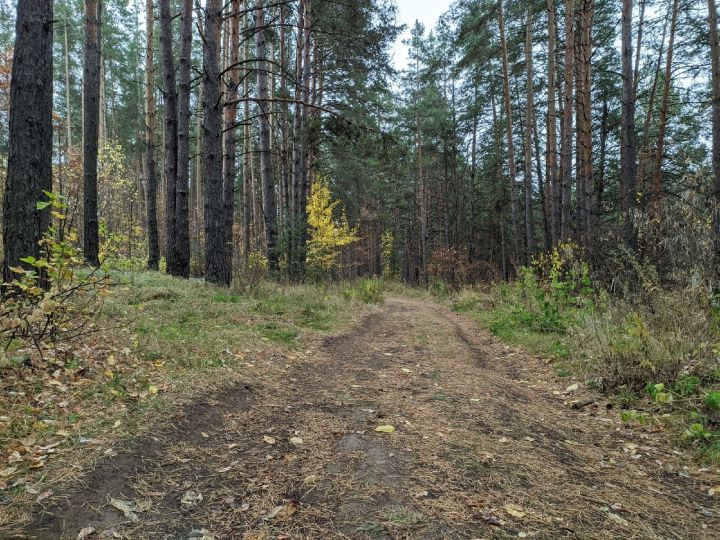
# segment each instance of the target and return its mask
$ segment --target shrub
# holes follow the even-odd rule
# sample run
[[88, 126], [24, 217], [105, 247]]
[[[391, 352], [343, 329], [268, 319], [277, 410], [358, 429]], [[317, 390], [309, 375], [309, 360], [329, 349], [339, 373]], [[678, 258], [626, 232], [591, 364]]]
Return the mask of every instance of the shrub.
[[379, 304], [383, 302], [384, 298], [384, 283], [378, 279], [360, 279], [350, 286], [343, 289], [342, 294], [345, 299], [352, 300], [359, 300], [365, 303], [372, 304]]
[[45, 350], [60, 342], [75, 338], [93, 330], [93, 318], [100, 304], [99, 299], [108, 290], [109, 276], [98, 269], [88, 271], [83, 268], [83, 261], [77, 245], [77, 234], [72, 231], [65, 231], [65, 205], [62, 199], [47, 192], [48, 201], [38, 203], [38, 209], [49, 208], [57, 224], [50, 227], [40, 242], [41, 257], [37, 258], [30, 256], [23, 259], [24, 267], [15, 267], [11, 269], [17, 278], [2, 285], [4, 295], [0, 305], [0, 350], [4, 356], [26, 343], [33, 345], [42, 356]]
[[255, 289], [268, 277], [268, 261], [263, 251], [259, 250], [254, 250], [248, 254], [246, 263], [240, 262], [234, 264], [233, 289], [247, 292]]

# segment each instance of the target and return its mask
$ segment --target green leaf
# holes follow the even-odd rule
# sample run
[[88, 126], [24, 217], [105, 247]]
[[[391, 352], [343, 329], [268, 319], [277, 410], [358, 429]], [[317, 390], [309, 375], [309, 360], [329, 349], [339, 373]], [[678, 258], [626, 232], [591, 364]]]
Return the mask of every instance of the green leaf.
[[49, 202], [37, 202], [36, 205], [36, 209], [39, 210], [43, 210], [49, 207], [52, 204]]
[[706, 404], [708, 408], [716, 410], [720, 409], [720, 392], [712, 392], [707, 395], [705, 400], [705, 404]]
[[36, 262], [36, 258], [31, 256], [29, 256], [27, 257], [21, 258], [19, 259], [20, 261], [30, 265], [35, 265]]

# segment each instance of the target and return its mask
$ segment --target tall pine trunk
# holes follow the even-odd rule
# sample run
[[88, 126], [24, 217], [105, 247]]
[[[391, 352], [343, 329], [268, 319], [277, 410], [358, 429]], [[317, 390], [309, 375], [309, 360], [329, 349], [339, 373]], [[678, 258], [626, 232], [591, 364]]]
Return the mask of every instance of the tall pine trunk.
[[548, 115], [547, 124], [546, 169], [546, 180], [549, 185], [550, 197], [551, 233], [553, 246], [557, 244], [560, 238], [561, 224], [561, 202], [557, 160], [557, 123], [556, 100], [556, 29], [556, 18], [554, 0], [547, 0], [548, 24], [548, 66], [547, 71], [548, 81], [547, 104]]
[[265, 19], [264, 15], [263, 0], [257, 0], [255, 12], [255, 28], [256, 43], [258, 96], [259, 118], [259, 136], [258, 143], [260, 159], [264, 222], [266, 234], [266, 253], [271, 273], [276, 274], [279, 269], [279, 258], [277, 250], [277, 215], [271, 143], [271, 104], [269, 97], [268, 75], [266, 63]]
[[18, 0], [17, 13], [9, 102], [10, 110], [8, 137], [8, 149], [7, 172], [3, 205], [4, 226], [3, 231], [3, 282], [9, 282], [17, 277], [9, 268], [22, 266], [21, 258], [39, 255], [39, 242], [49, 223], [49, 209], [37, 209], [37, 203], [44, 199], [43, 190], [52, 191], [52, 86], [53, 2], [49, 0]]
[[227, 266], [224, 210], [222, 165], [222, 110], [220, 64], [221, 12], [223, 4], [221, 0], [206, 0], [203, 49], [203, 115], [204, 121], [203, 146], [205, 217], [205, 236], [206, 280], [219, 285], [231, 285], [231, 268]]
[[182, 0], [181, 23], [181, 41], [179, 59], [179, 77], [177, 111], [177, 181], [175, 205], [175, 254], [176, 275], [188, 278], [190, 271], [189, 191], [190, 173], [190, 115], [192, 34], [193, 0]]
[[524, 147], [524, 177], [525, 201], [526, 246], [525, 259], [528, 265], [531, 261], [535, 251], [533, 208], [532, 201], [533, 192], [532, 177], [532, 138], [534, 121], [533, 98], [534, 87], [533, 82], [532, 33], [532, 21], [530, 9], [527, 14], [526, 29], [525, 57], [526, 65], [526, 101]]
[[560, 237], [564, 242], [572, 236], [571, 212], [572, 155], [573, 137], [573, 130], [575, 51], [574, 13], [575, 5], [575, 0], [566, 0], [565, 11], [565, 21], [564, 82], [563, 107], [561, 133], [561, 161], [560, 165], [561, 173], [560, 189], [561, 195], [561, 226]]
[[160, 0], [160, 28], [161, 32], [160, 41], [162, 53], [162, 67], [163, 75], [165, 114], [164, 147], [165, 191], [166, 260], [167, 272], [172, 275], [178, 275], [178, 268], [176, 238], [176, 211], [178, 150], [177, 93], [173, 52], [172, 29], [172, 20], [170, 8], [171, 0]]
[[157, 177], [155, 155], [156, 133], [156, 115], [154, 87], [154, 23], [153, 0], [146, 0], [146, 61], [145, 84], [146, 134], [147, 202], [148, 248], [148, 269], [153, 270], [159, 270], [159, 246], [157, 212]]
[[719, 289], [720, 279], [720, 39], [718, 31], [718, 18], [715, 0], [708, 0], [708, 17], [712, 72], [711, 77], [712, 99], [712, 158], [714, 197], [713, 221], [714, 241], [715, 292]]
[[512, 126], [512, 108], [510, 92], [510, 82], [508, 52], [505, 31], [505, 25], [503, 4], [503, 0], [498, 0], [499, 20], [499, 27], [501, 48], [502, 66], [503, 94], [506, 119], [506, 138], [508, 157], [508, 165], [510, 181], [510, 195], [511, 217], [514, 236], [513, 240], [514, 244], [515, 265], [520, 262], [520, 233], [517, 204], [516, 185], [516, 180], [517, 172], [516, 168]]
[[244, 112], [243, 125], [243, 171], [242, 230], [243, 258], [246, 266], [251, 249], [251, 229], [254, 222], [253, 217], [253, 194], [252, 189], [253, 183], [252, 142], [250, 116], [249, 95], [250, 90], [249, 81], [250, 70], [248, 66], [249, 50], [248, 16], [246, 12], [243, 16], [243, 29], [245, 33], [243, 51], [243, 89]]
[[232, 0], [231, 6], [229, 41], [228, 71], [226, 90], [226, 99], [228, 103], [225, 113], [223, 185], [225, 232], [226, 236], [226, 248], [227, 265], [232, 268], [232, 262], [234, 241], [233, 234], [235, 205], [236, 159], [236, 144], [235, 140], [237, 127], [238, 93], [240, 81], [239, 59], [240, 37], [239, 29], [240, 15], [240, 0]]
[[632, 31], [632, 20], [633, 0], [623, 0], [622, 11], [622, 74], [623, 84], [620, 139], [621, 163], [620, 177], [622, 198], [621, 203], [623, 235], [626, 244], [634, 250], [637, 244], [636, 231], [634, 223], [634, 215], [637, 189], [636, 188], [636, 144], [635, 121], [635, 99], [633, 70]]
[[84, 209], [83, 251], [87, 263], [94, 266], [99, 266], [99, 230], [97, 193], [98, 147], [100, 112], [101, 58], [100, 42], [101, 38], [101, 0], [85, 0], [85, 33], [83, 86], [84, 90], [83, 165]]
[[577, 166], [578, 185], [582, 187], [577, 194], [580, 220], [577, 225], [582, 234], [581, 238], [585, 247], [589, 248], [594, 239], [597, 216], [597, 197], [593, 166], [592, 123], [592, 107], [591, 98], [592, 86], [591, 71], [592, 49], [591, 32], [594, 7], [593, 0], [581, 0], [578, 52], [576, 109], [578, 114], [577, 127], [578, 154], [576, 158]]
[[679, 0], [674, 0], [672, 8], [672, 13], [664, 79], [663, 94], [658, 127], [658, 135], [656, 147], [655, 164], [652, 187], [653, 192], [652, 203], [652, 211], [654, 219], [661, 220], [661, 210], [664, 193], [662, 185], [662, 165], [664, 156], [665, 138], [667, 127], [667, 121], [669, 110], [669, 99], [672, 76], [672, 67], [674, 48], [674, 41], [676, 32], [679, 9]]

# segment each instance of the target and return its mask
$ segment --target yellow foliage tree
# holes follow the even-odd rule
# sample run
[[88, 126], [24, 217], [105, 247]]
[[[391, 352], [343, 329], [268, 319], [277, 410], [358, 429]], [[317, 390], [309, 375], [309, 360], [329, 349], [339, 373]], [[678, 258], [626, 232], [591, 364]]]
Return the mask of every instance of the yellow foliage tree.
[[310, 234], [307, 246], [307, 264], [309, 268], [326, 272], [333, 269], [342, 248], [358, 241], [357, 229], [349, 226], [344, 209], [339, 212], [340, 216], [336, 218], [336, 210], [340, 205], [339, 201], [333, 200], [327, 178], [317, 177], [307, 206], [309, 230]]

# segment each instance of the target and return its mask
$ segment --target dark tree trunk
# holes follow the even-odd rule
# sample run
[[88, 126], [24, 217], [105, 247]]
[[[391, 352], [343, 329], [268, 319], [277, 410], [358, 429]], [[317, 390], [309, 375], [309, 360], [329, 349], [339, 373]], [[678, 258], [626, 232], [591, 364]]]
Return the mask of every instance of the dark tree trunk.
[[266, 253], [270, 272], [276, 274], [279, 269], [279, 259], [277, 249], [277, 215], [271, 143], [270, 106], [268, 80], [268, 74], [266, 68], [265, 26], [263, 0], [257, 0], [255, 13], [257, 70], [259, 119], [259, 138], [258, 143], [260, 158], [264, 221], [266, 234]]
[[243, 258], [246, 265], [251, 251], [251, 229], [254, 222], [253, 215], [253, 197], [252, 188], [253, 184], [252, 177], [253, 173], [252, 160], [252, 141], [250, 120], [249, 93], [249, 79], [250, 71], [248, 62], [249, 54], [248, 14], [244, 13], [243, 18], [244, 41], [243, 52], [244, 67], [243, 74], [243, 93], [244, 97], [243, 110], [244, 114], [243, 125], [243, 182], [242, 227]]
[[563, 104], [561, 139], [561, 179], [560, 183], [561, 201], [561, 226], [560, 239], [564, 241], [569, 239], [572, 233], [571, 226], [571, 199], [572, 165], [573, 121], [575, 54], [574, 10], [575, 6], [574, 0], [566, 0], [565, 29], [565, 43], [564, 76], [565, 82]]
[[520, 233], [517, 204], [516, 189], [516, 180], [517, 172], [516, 168], [512, 127], [512, 110], [510, 90], [510, 82], [509, 65], [507, 45], [505, 34], [505, 26], [503, 4], [503, 0], [498, 0], [499, 16], [499, 27], [501, 48], [502, 66], [503, 94], [506, 119], [506, 138], [508, 157], [508, 165], [510, 180], [510, 196], [511, 216], [513, 231], [514, 252], [515, 258], [515, 264], [519, 264], [520, 252], [519, 246], [520, 240]]
[[179, 77], [177, 111], [177, 178], [175, 220], [176, 275], [187, 278], [190, 273], [189, 189], [190, 173], [190, 112], [191, 78], [192, 22], [193, 0], [182, 0], [181, 42], [179, 60]]
[[525, 214], [526, 234], [526, 249], [525, 256], [526, 264], [530, 264], [535, 251], [534, 230], [534, 221], [532, 199], [533, 194], [532, 175], [532, 137], [534, 120], [533, 101], [533, 90], [532, 37], [532, 23], [531, 14], [528, 9], [526, 25], [526, 43], [525, 49], [526, 71], [526, 104], [524, 146], [524, 161]]
[[232, 262], [234, 241], [233, 235], [235, 200], [236, 164], [236, 144], [235, 140], [237, 128], [238, 90], [240, 81], [238, 64], [240, 43], [239, 24], [240, 17], [238, 13], [240, 9], [240, 0], [232, 0], [231, 9], [232, 14], [229, 19], [230, 28], [229, 37], [229, 74], [227, 78], [226, 97], [228, 104], [225, 111], [226, 117], [225, 122], [224, 145], [225, 149], [224, 156], [223, 179], [224, 214], [226, 241], [225, 239], [227, 264], [232, 269]]
[[715, 0], [708, 0], [708, 7], [709, 15], [708, 19], [712, 68], [711, 82], [712, 92], [712, 162], [714, 182], [714, 198], [713, 225], [714, 237], [715, 279], [714, 290], [718, 291], [720, 282], [720, 38], [718, 32], [718, 18]]
[[637, 235], [634, 223], [634, 215], [637, 191], [636, 186], [636, 148], [634, 83], [632, 37], [632, 20], [633, 0], [623, 0], [622, 11], [622, 71], [623, 85], [621, 119], [621, 166], [620, 177], [622, 198], [621, 202], [623, 233], [624, 240], [628, 247], [633, 250], [637, 248]]
[[301, 199], [300, 192], [302, 184], [305, 135], [305, 128], [303, 114], [303, 108], [301, 104], [303, 87], [303, 52], [305, 44], [304, 30], [306, 14], [304, 10], [306, 3], [302, 0], [300, 5], [301, 9], [299, 15], [297, 32], [295, 86], [295, 99], [293, 125], [292, 180], [290, 200], [292, 218], [291, 219], [289, 244], [290, 274], [295, 279], [299, 279], [304, 270], [304, 254], [300, 244]]
[[9, 99], [10, 111], [8, 138], [7, 174], [3, 206], [4, 225], [3, 230], [4, 261], [3, 266], [3, 281], [8, 282], [17, 277], [9, 268], [23, 266], [19, 259], [30, 256], [38, 257], [39, 252], [39, 242], [49, 224], [49, 210], [37, 210], [37, 203], [44, 198], [42, 191], [52, 191], [52, 84], [53, 0], [18, 0], [15, 41]]
[[147, 215], [148, 237], [148, 269], [153, 270], [159, 270], [159, 245], [157, 215], [157, 179], [155, 155], [156, 133], [156, 118], [154, 84], [154, 23], [153, 0], [147, 0], [146, 5], [146, 70], [145, 74], [146, 110], [146, 138], [147, 182]]
[[100, 49], [101, 33], [101, 0], [85, 0], [85, 35], [84, 58], [84, 101], [83, 105], [84, 113], [83, 175], [84, 193], [84, 222], [83, 239], [84, 255], [87, 263], [93, 266], [99, 266], [99, 232], [97, 192], [98, 138], [99, 134], [100, 98], [100, 73], [101, 53]]
[[589, 248], [595, 237], [596, 209], [596, 193], [593, 166], [592, 124], [592, 113], [591, 94], [592, 90], [591, 67], [592, 52], [591, 31], [594, 6], [593, 0], [581, 0], [580, 20], [577, 69], [578, 79], [576, 100], [578, 116], [577, 128], [578, 152], [577, 161], [579, 184], [582, 188], [577, 194], [582, 222], [578, 222], [578, 227], [582, 233], [582, 239], [585, 246]]
[[556, 24], [554, 0], [547, 0], [548, 22], [548, 88], [547, 103], [548, 109], [547, 132], [546, 161], [546, 180], [549, 185], [550, 199], [550, 217], [552, 242], [553, 246], [559, 241], [561, 228], [561, 202], [557, 160], [557, 131], [556, 94]]
[[231, 268], [227, 266], [224, 209], [222, 165], [222, 112], [220, 66], [220, 44], [222, 0], [206, 0], [203, 52], [203, 80], [204, 92], [203, 97], [204, 137], [203, 157], [204, 169], [206, 279], [209, 282], [221, 285], [231, 285]]
[[664, 192], [662, 184], [662, 165], [664, 156], [665, 138], [667, 127], [667, 120], [669, 112], [669, 102], [672, 73], [672, 68], [674, 49], [674, 41], [677, 27], [677, 23], [679, 12], [679, 0], [674, 0], [672, 8], [672, 12], [666, 62], [663, 92], [658, 128], [658, 135], [657, 139], [655, 167], [653, 173], [653, 186], [652, 211], [655, 219], [660, 221], [661, 217], [662, 200], [664, 196]]
[[165, 185], [166, 264], [167, 272], [172, 275], [178, 275], [176, 212], [178, 150], [177, 93], [172, 42], [172, 18], [170, 8], [171, 0], [160, 0], [160, 20], [162, 60], [165, 110], [164, 157]]

